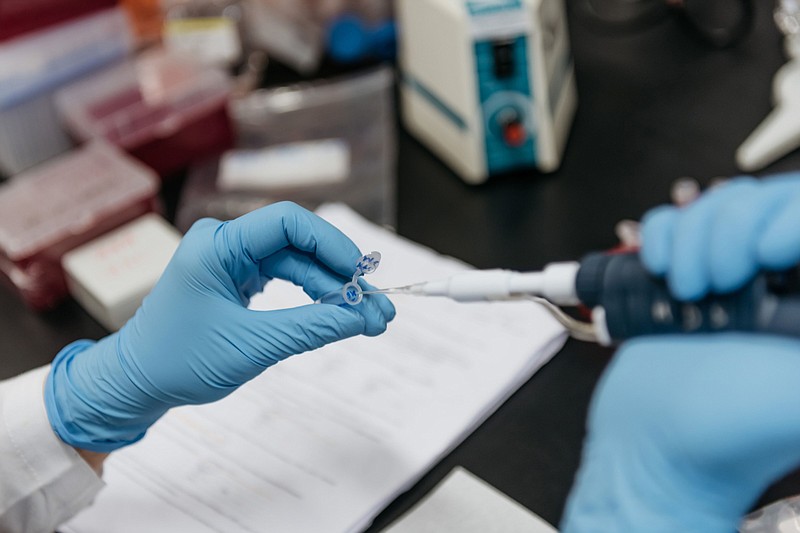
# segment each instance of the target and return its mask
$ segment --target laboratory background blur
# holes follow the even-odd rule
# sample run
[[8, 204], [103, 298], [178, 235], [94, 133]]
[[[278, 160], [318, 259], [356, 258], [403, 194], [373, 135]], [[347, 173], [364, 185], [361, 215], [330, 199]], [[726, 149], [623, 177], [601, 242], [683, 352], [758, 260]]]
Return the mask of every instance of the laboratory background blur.
[[[670, 201], [674, 182], [690, 176], [702, 189], [719, 177], [798, 169], [800, 71], [794, 64], [800, 10], [794, 1], [700, 0], [207, 0], [0, 0], [0, 327], [1, 379], [48, 362], [63, 345], [78, 338], [98, 338], [124, 324], [160, 275], [183, 233], [202, 216], [228, 219], [279, 200], [292, 200], [312, 210], [325, 202], [343, 202], [370, 221], [396, 230], [400, 235], [481, 268], [536, 269], [551, 261], [577, 259], [588, 252], [615, 246], [617, 221], [638, 218], [650, 207]], [[376, 520], [375, 531], [407, 508], [456, 465], [464, 465], [552, 523], [557, 524], [578, 462], [587, 406], [593, 388], [612, 351], [571, 340], [564, 349], [470, 437]], [[770, 489], [763, 503], [800, 490], [795, 474]]]

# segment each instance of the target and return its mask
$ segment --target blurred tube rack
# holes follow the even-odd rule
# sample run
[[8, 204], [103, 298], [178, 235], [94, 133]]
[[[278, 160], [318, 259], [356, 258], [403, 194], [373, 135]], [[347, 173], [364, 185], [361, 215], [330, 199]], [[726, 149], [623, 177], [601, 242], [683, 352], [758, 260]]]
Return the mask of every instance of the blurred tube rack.
[[222, 152], [233, 145], [233, 132], [227, 110], [231, 81], [226, 73], [198, 62], [189, 57], [154, 48], [125, 63], [106, 69], [56, 93], [56, 105], [70, 132], [79, 141], [104, 139], [123, 149], [165, 177], [182, 170], [198, 159]]
[[30, 307], [39, 310], [51, 309], [67, 295], [67, 287], [60, 261], [64, 253], [99, 236], [145, 213], [157, 210], [158, 179], [152, 171], [108, 144], [97, 141], [76, 151], [65, 154], [16, 176], [0, 187], [0, 278], [19, 294]]
[[0, 1], [0, 42], [9, 39], [101, 10], [111, 8], [118, 3], [114, 0], [25, 0], [21, 1]]

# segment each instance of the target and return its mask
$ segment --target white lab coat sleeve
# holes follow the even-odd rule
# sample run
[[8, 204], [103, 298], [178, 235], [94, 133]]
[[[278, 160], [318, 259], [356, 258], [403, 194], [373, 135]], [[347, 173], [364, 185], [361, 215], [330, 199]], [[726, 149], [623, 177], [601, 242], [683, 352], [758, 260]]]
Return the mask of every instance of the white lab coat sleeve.
[[0, 382], [0, 533], [48, 533], [90, 504], [104, 484], [92, 468], [69, 446], [62, 442], [52, 430], [45, 410], [43, 394], [44, 381], [49, 371], [49, 365]]

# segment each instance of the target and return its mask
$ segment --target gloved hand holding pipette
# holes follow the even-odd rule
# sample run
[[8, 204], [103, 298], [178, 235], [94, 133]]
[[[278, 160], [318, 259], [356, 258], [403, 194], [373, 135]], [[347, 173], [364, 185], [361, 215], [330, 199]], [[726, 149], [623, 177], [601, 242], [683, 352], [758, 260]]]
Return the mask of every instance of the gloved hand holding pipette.
[[[674, 248], [686, 257], [667, 269], [669, 254], [662, 248], [672, 232], [672, 219], [682, 212], [674, 207], [655, 209], [644, 228], [650, 237], [642, 253], [616, 250], [612, 253], [591, 253], [581, 260], [548, 264], [541, 272], [518, 272], [501, 269], [468, 271], [443, 279], [422, 282], [378, 291], [421, 296], [439, 296], [461, 301], [532, 299], [545, 306], [573, 337], [608, 345], [643, 335], [682, 333], [754, 332], [787, 335], [800, 339], [800, 290], [796, 277], [780, 272], [800, 262], [800, 245], [781, 241], [796, 221], [793, 209], [800, 207], [793, 204], [783, 210], [783, 202], [790, 202], [798, 187], [795, 175], [771, 178], [762, 184], [751, 178], [743, 178], [730, 182], [717, 193], [705, 197], [683, 217], [682, 227], [707, 226], [711, 206], [718, 206], [723, 218], [731, 220], [730, 225], [715, 228], [707, 243], [700, 240], [699, 233], [684, 229], [685, 235]], [[729, 242], [759, 234], [764, 222], [757, 217], [767, 215], [776, 217], [762, 240], [731, 247]], [[580, 303], [591, 311], [591, 322], [579, 321], [564, 313], [556, 306], [573, 306]], [[708, 265], [697, 266], [705, 256], [710, 257]], [[710, 246], [713, 254], [706, 254], [706, 246]], [[759, 209], [751, 210], [756, 201]]]
[[[800, 386], [800, 341], [785, 337], [760, 334], [721, 333], [714, 335], [678, 335], [645, 337], [622, 345], [598, 386], [592, 402], [581, 466], [567, 506], [561, 529], [563, 533], [604, 532], [664, 532], [731, 533], [770, 483], [800, 464]], [[743, 285], [760, 269], [783, 269], [800, 262], [800, 174], [762, 180], [734, 180], [712, 190], [685, 208], [664, 207], [652, 211], [644, 218], [642, 258], [654, 274], [666, 276], [674, 296], [693, 301], [710, 292], [729, 292]]]
[[[747, 293], [748, 299], [728, 299], [761, 271], [781, 271], [800, 263], [800, 174], [758, 180], [747, 178], [728, 181], [683, 208], [664, 207], [651, 211], [643, 221], [641, 257], [649, 272], [645, 272], [638, 258], [629, 255], [610, 263], [594, 259], [578, 263], [553, 264], [542, 272], [474, 271], [448, 278], [391, 289], [387, 292], [426, 296], [445, 296], [461, 301], [520, 298], [531, 294], [542, 295], [564, 306], [579, 300], [620, 301], [614, 320], [622, 331], [634, 324], [633, 337], [649, 330], [640, 327], [664, 327], [666, 331], [693, 331], [691, 335], [645, 336], [623, 345], [597, 389], [591, 411], [582, 465], [567, 507], [562, 528], [563, 533], [606, 532], [677, 532], [730, 533], [770, 483], [800, 463], [800, 408], [800, 387], [795, 386], [800, 372], [800, 340], [765, 333], [782, 329], [796, 338], [800, 319], [782, 320], [781, 313], [798, 311], [792, 298], [786, 307], [765, 293]], [[700, 301], [711, 301], [699, 314], [700, 322], [673, 320], [660, 324], [647, 315], [668, 292], [690, 309], [699, 309]], [[737, 322], [740, 317], [756, 317], [771, 307], [770, 320]], [[743, 325], [760, 334], [724, 333]], [[721, 309], [730, 318], [716, 325], [712, 316]], [[650, 276], [665, 277], [668, 288], [650, 280]], [[604, 283], [606, 278], [617, 278], [618, 283]], [[717, 329], [715, 334], [697, 333]], [[703, 321], [713, 322], [704, 330]]]

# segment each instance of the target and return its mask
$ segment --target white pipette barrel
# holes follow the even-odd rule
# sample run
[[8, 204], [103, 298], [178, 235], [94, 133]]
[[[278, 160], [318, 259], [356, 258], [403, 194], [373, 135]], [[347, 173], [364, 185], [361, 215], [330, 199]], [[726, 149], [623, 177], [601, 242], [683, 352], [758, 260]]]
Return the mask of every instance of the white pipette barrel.
[[425, 282], [407, 287], [407, 293], [431, 296], [444, 296], [462, 302], [493, 300], [505, 300], [527, 295], [542, 296], [557, 305], [569, 306], [579, 304], [575, 290], [575, 279], [580, 265], [575, 261], [548, 264], [544, 270], [536, 272], [519, 272], [507, 270], [489, 270], [467, 271], [442, 280]]

